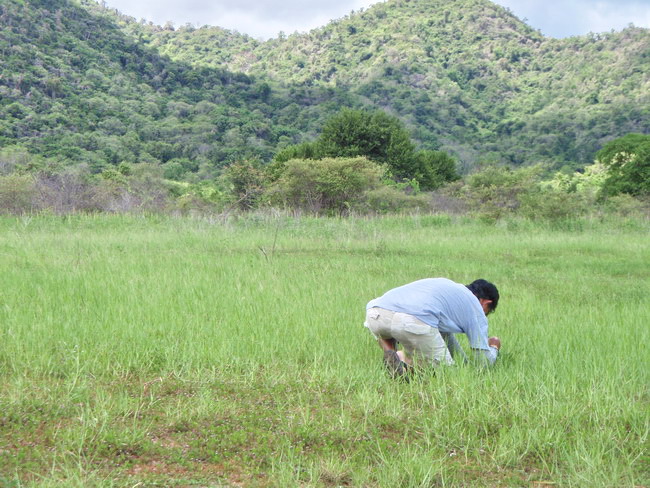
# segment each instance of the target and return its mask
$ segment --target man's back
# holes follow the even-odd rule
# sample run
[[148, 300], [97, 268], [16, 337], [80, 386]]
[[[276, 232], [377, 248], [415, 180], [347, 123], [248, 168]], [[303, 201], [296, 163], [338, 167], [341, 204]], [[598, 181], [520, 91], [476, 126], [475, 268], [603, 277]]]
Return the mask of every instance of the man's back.
[[397, 312], [407, 313], [416, 317], [425, 323], [444, 333], [462, 333], [467, 334], [471, 347], [478, 349], [488, 349], [487, 340], [487, 320], [478, 300], [466, 286], [445, 278], [426, 278], [390, 290], [380, 297], [369, 302], [367, 308], [377, 307]]

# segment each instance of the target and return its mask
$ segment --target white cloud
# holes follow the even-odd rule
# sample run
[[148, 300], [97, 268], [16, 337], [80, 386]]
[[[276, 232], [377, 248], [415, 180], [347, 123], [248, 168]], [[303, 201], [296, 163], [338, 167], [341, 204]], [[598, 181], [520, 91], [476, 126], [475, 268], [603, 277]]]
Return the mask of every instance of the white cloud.
[[632, 23], [636, 26], [650, 28], [650, 2], [646, 0], [502, 0], [493, 0], [498, 4], [507, 7], [522, 20], [526, 19], [527, 24], [536, 29], [540, 29], [543, 34], [554, 37], [563, 37], [586, 34], [590, 32], [606, 32], [612, 30], [620, 30]]
[[335, 0], [312, 2], [301, 0], [220, 0], [216, 1], [202, 0], [106, 0], [108, 6], [137, 19], [143, 19], [162, 25], [169, 21], [178, 26], [188, 23], [198, 26], [206, 25], [217, 26], [265, 39], [276, 36], [280, 30], [288, 34], [295, 32], [305, 32], [325, 25], [332, 20], [340, 18], [355, 10], [378, 3], [378, 0]]
[[279, 19], [271, 17], [251, 16], [250, 13], [237, 10], [223, 13], [216, 17], [217, 21], [209, 25], [218, 25], [225, 28], [238, 31], [262, 39], [266, 39], [276, 37], [281, 30], [286, 34], [290, 34], [295, 31], [304, 32], [328, 23], [331, 18], [325, 15], [314, 16], [310, 16], [309, 21], [290, 23], [283, 19]]
[[[325, 25], [332, 20], [340, 18], [363, 7], [366, 8], [382, 0], [182, 0], [106, 0], [109, 6], [138, 19], [142, 18], [161, 25], [170, 20], [177, 26], [189, 23], [199, 26], [206, 25], [217, 26], [265, 39], [276, 36], [280, 30], [288, 34], [296, 31], [305, 32]], [[621, 29], [632, 23], [637, 26], [650, 28], [650, 0], [493, 0], [498, 4], [508, 7], [522, 20], [526, 19], [529, 25], [546, 35], [558, 37]]]
[[602, 32], [614, 29], [619, 30], [626, 27], [631, 23], [638, 27], [650, 27], [650, 4], [645, 2], [625, 2], [617, 5], [607, 2], [595, 2], [593, 9], [587, 10], [587, 16], [584, 23], [589, 26], [591, 31], [596, 32]]

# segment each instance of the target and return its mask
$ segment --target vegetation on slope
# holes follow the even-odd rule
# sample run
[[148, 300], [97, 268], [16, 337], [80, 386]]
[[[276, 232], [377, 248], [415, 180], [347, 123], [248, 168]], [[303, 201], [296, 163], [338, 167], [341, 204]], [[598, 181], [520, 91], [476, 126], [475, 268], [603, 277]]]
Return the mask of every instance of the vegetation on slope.
[[423, 0], [419, 1], [391, 0], [353, 14], [307, 34], [295, 34], [261, 43], [234, 34], [225, 41], [222, 30], [207, 28], [149, 32], [150, 43], [172, 57], [200, 65], [220, 66], [270, 79], [285, 86], [325, 86], [341, 88], [360, 97], [366, 103], [388, 110], [402, 117], [423, 148], [450, 150], [469, 163], [484, 159], [500, 160], [519, 165], [546, 161], [556, 167], [589, 165], [602, 143], [628, 132], [650, 132], [650, 33], [645, 29], [631, 27], [619, 33], [595, 34], [560, 40], [544, 37], [503, 8], [485, 0]]
[[[186, 63], [172, 61], [120, 30], [112, 15], [90, 11], [66, 0], [27, 3], [20, 0], [9, 0], [0, 7], [3, 24], [0, 36], [0, 147], [17, 146], [33, 154], [72, 164], [88, 164], [94, 172], [122, 163], [182, 164], [188, 174], [210, 177], [222, 166], [239, 158], [258, 157], [268, 161], [278, 146], [296, 142], [329, 108], [347, 103], [330, 91], [314, 89], [306, 97], [293, 97], [288, 93], [274, 93], [267, 84], [247, 75], [209, 67], [193, 67]], [[317, 115], [307, 108], [321, 102]]]
[[19, 160], [22, 169], [72, 167], [94, 174], [117, 170], [119, 165], [150, 164], [168, 179], [193, 183], [213, 180], [231, 163], [256, 160], [264, 164], [288, 146], [315, 141], [327, 120], [343, 108], [377, 108], [401, 119], [418, 151], [448, 151], [461, 163], [459, 169], [466, 174], [482, 161], [526, 165], [541, 163], [570, 172], [592, 163], [594, 155], [606, 142], [629, 133], [650, 133], [650, 35], [647, 29], [629, 28], [622, 32], [557, 40], [545, 38], [502, 8], [486, 0], [422, 1], [389, 0], [305, 34], [282, 35], [265, 43], [221, 28], [159, 27], [121, 15], [90, 0], [8, 0], [0, 6], [0, 144], [3, 172], [11, 171]]

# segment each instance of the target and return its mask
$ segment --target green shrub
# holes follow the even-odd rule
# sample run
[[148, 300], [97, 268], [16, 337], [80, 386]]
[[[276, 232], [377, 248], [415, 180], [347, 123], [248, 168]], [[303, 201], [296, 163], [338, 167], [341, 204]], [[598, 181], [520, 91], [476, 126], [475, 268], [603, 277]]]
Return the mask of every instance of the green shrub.
[[[409, 180], [416, 180], [423, 190], [433, 190], [459, 178], [456, 167], [456, 161], [445, 152], [426, 150], [415, 152], [415, 146], [402, 122], [397, 118], [381, 110], [370, 111], [362, 110], [343, 109], [336, 115], [327, 120], [319, 137], [314, 141], [286, 147], [277, 153], [274, 158], [275, 163], [284, 163], [292, 159], [308, 159], [365, 157], [374, 162], [387, 166], [390, 177], [396, 181]], [[271, 173], [276, 173], [277, 165]]]
[[585, 215], [588, 211], [590, 206], [587, 198], [581, 194], [576, 192], [566, 192], [562, 190], [537, 188], [524, 193], [520, 197], [521, 205], [519, 211], [521, 215], [532, 220], [544, 220], [555, 221], [564, 220]]
[[604, 201], [603, 206], [606, 213], [622, 217], [633, 217], [650, 218], [650, 200], [645, 200], [626, 194], [620, 194], [610, 197]]
[[238, 161], [232, 164], [225, 169], [222, 176], [222, 183], [230, 190], [233, 201], [233, 204], [242, 210], [249, 210], [257, 207], [267, 185], [268, 178], [267, 174], [262, 168], [261, 163], [257, 160], [248, 160], [244, 161]]
[[537, 166], [515, 169], [503, 166], [489, 165], [468, 177], [465, 185], [459, 188], [458, 195], [465, 200], [470, 210], [483, 219], [489, 221], [494, 221], [517, 211], [521, 205], [521, 198], [523, 194], [537, 188], [540, 181], [542, 166]]
[[0, 177], [0, 213], [21, 214], [30, 212], [33, 208], [33, 202], [35, 190], [33, 177], [29, 175], [10, 174], [10, 175]]
[[415, 156], [418, 169], [418, 174], [416, 178], [420, 183], [421, 188], [428, 191], [438, 189], [447, 183], [459, 180], [460, 176], [457, 171], [456, 162], [451, 156], [442, 151], [435, 151], [427, 150], [417, 152]]
[[384, 168], [364, 157], [353, 158], [328, 158], [317, 160], [294, 159], [286, 162], [283, 172], [267, 194], [272, 203], [283, 205], [291, 208], [317, 214], [340, 215], [348, 214], [350, 210], [363, 202], [365, 193], [380, 186]]
[[597, 159], [609, 168], [608, 177], [603, 186], [603, 196], [611, 196], [623, 193], [634, 195], [650, 195], [650, 135], [635, 134], [633, 133], [609, 142], [597, 153]]
[[409, 195], [395, 187], [384, 185], [367, 192], [364, 200], [355, 210], [364, 213], [384, 214], [410, 212], [415, 211], [422, 212], [431, 211], [430, 197], [424, 194]]

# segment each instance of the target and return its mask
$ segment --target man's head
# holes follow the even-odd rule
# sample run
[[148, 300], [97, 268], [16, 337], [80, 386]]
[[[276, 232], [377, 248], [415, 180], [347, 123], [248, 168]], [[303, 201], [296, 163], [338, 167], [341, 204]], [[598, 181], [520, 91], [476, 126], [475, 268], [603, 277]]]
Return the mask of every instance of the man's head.
[[496, 309], [499, 299], [499, 293], [495, 285], [483, 279], [477, 279], [470, 284], [465, 286], [478, 298], [486, 313], [486, 315]]

